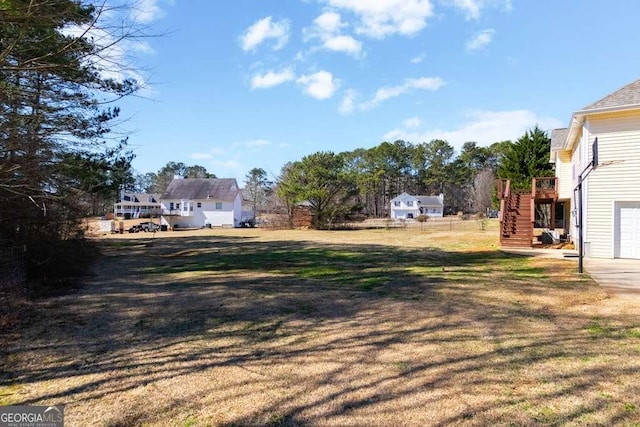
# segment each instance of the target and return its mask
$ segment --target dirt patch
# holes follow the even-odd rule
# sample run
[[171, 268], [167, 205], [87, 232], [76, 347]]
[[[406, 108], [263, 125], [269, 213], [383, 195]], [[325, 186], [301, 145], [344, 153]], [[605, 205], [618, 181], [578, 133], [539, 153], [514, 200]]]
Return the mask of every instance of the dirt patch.
[[17, 338], [2, 348], [2, 380], [0, 396], [2, 404], [66, 404], [67, 425], [427, 425], [552, 424], [591, 425], [632, 424], [640, 422], [637, 373], [640, 368], [640, 326], [635, 303], [607, 297], [592, 280], [577, 275], [571, 261], [529, 258], [497, 252], [497, 232], [469, 231], [374, 230], [317, 232], [310, 230], [277, 231], [237, 229], [108, 236], [100, 240], [105, 256], [96, 270], [96, 278], [78, 294], [51, 299], [34, 305], [32, 320]]

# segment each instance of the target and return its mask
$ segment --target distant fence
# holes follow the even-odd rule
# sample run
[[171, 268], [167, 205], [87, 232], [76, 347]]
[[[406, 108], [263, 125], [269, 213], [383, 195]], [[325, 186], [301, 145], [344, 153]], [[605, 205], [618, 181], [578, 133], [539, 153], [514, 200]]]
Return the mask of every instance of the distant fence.
[[499, 222], [497, 219], [491, 219], [471, 217], [465, 219], [455, 216], [446, 217], [430, 218], [423, 223], [413, 219], [406, 220], [402, 219], [371, 219], [361, 222], [348, 224], [349, 228], [364, 229], [405, 229], [415, 231], [438, 232], [447, 232], [487, 230], [497, 230]]
[[[482, 216], [469, 215], [457, 216], [453, 216], [441, 217], [429, 217], [426, 221], [421, 222], [416, 219], [397, 219], [383, 218], [367, 219], [363, 221], [351, 222], [337, 222], [327, 225], [327, 229], [404, 229], [412, 231], [439, 232], [457, 232], [487, 230], [499, 230], [499, 220], [496, 218], [489, 219]], [[297, 222], [292, 223], [286, 215], [269, 214], [271, 215], [261, 215], [258, 220], [258, 226], [263, 228], [276, 229], [298, 228], [310, 225]]]
[[25, 286], [26, 282], [26, 253], [24, 247], [12, 246], [0, 247], [0, 302], [8, 306], [17, 296], [24, 295], [26, 290]]

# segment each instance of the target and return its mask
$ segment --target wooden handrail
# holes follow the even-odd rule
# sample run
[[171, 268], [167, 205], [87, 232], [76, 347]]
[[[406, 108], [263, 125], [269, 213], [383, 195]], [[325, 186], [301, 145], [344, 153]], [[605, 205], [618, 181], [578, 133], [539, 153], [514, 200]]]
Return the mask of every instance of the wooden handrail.
[[510, 194], [510, 180], [506, 179], [501, 179], [497, 181], [498, 193], [498, 199], [502, 200], [503, 199], [508, 198]]
[[550, 198], [549, 195], [557, 195], [558, 189], [558, 177], [538, 177], [532, 179], [532, 187], [531, 194], [533, 198]]

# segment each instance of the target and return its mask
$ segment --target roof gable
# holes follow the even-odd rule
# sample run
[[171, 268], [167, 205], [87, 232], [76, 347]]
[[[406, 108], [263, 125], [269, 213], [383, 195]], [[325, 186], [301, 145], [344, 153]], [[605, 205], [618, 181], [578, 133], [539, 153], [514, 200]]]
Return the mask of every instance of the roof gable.
[[161, 199], [199, 200], [213, 199], [223, 201], [234, 201], [239, 192], [236, 180], [232, 178], [225, 178], [221, 179], [215, 178], [185, 178], [183, 179], [173, 179], [168, 186], [166, 191], [162, 194]]
[[581, 109], [580, 111], [585, 111], [607, 109], [623, 108], [636, 105], [640, 107], [640, 79], [625, 86], [597, 101]]
[[409, 201], [413, 200], [413, 201], [417, 200], [416, 197], [412, 196], [405, 192], [403, 192], [403, 193], [399, 195], [392, 199], [391, 198], [391, 202], [400, 201]]
[[566, 141], [569, 130], [568, 128], [564, 128], [560, 129], [553, 129], [551, 133], [551, 151], [558, 151], [563, 149], [565, 141]]
[[128, 192], [123, 194], [120, 201], [123, 202], [140, 203], [144, 204], [145, 203], [158, 203], [160, 195], [156, 193], [132, 193]]
[[398, 201], [404, 201], [402, 202], [410, 201], [414, 201], [418, 204], [424, 206], [443, 206], [443, 200], [438, 196], [417, 196], [411, 195], [405, 192], [397, 196], [391, 200], [392, 203]]

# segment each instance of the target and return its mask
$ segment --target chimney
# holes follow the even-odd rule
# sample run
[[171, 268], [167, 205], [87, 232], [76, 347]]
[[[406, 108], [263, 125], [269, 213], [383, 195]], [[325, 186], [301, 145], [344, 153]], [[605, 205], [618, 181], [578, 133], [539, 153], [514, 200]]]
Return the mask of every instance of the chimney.
[[440, 193], [438, 197], [442, 204], [443, 203], [444, 205], [444, 194], [442, 193]]

